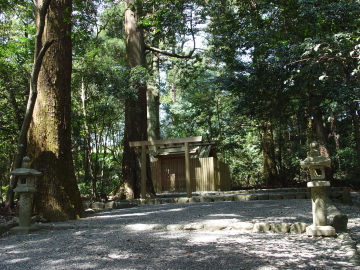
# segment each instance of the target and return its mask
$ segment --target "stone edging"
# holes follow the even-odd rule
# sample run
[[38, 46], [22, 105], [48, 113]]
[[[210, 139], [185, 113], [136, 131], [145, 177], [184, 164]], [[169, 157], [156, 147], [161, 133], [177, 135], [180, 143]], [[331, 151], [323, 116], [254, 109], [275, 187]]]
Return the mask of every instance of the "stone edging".
[[283, 233], [300, 234], [305, 232], [306, 228], [309, 224], [300, 222], [286, 223], [248, 222], [242, 222], [234, 220], [207, 220], [209, 221], [186, 223], [188, 224], [171, 224], [167, 225], [157, 224], [144, 224], [140, 223], [136, 224], [120, 225], [91, 225], [85, 224], [43, 223], [37, 224], [40, 229], [57, 230], [84, 229], [96, 229], [100, 228], [104, 229], [108, 228], [115, 229], [121, 229], [139, 231], [166, 230], [169, 231], [176, 231], [183, 230], [187, 231], [204, 230], [210, 231], [227, 230], [234, 230], [252, 233], [259, 233], [263, 232], [272, 233]]
[[283, 233], [300, 234], [305, 232], [306, 228], [309, 224], [299, 222], [291, 223], [278, 223], [256, 222], [257, 223], [249, 222], [243, 222], [231, 220], [211, 220], [207, 221], [199, 222], [194, 222], [186, 224], [171, 224], [167, 225], [155, 224], [135, 224], [125, 225], [124, 228], [126, 229], [138, 231], [151, 230], [158, 230], [177, 231], [181, 230], [190, 231], [206, 230], [207, 231], [232, 230], [241, 231], [251, 233], [259, 233], [263, 232], [274, 233]]
[[[267, 200], [303, 199], [311, 199], [310, 189], [304, 188], [287, 188], [285, 189], [250, 190], [218, 192], [194, 192], [193, 197], [189, 198], [186, 197], [185, 193], [175, 193], [161, 194], [155, 198], [140, 199], [117, 201], [111, 201], [106, 203], [102, 202], [83, 202], [84, 208], [87, 209], [90, 214], [100, 210], [109, 209], [118, 209], [132, 207], [140, 205], [147, 205], [171, 203], [181, 203], [204, 202], [231, 201]], [[345, 188], [330, 187], [329, 196], [331, 200], [347, 204], [351, 204], [351, 198], [349, 190]], [[95, 210], [93, 212], [89, 209]]]

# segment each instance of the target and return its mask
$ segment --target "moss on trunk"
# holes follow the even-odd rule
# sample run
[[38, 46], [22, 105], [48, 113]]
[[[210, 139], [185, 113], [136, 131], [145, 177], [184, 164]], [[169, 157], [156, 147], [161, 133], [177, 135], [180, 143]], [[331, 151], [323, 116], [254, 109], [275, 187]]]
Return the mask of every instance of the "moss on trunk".
[[45, 24], [45, 30], [43, 36], [43, 41], [50, 40], [55, 40], [54, 44], [48, 50], [44, 58], [38, 81], [38, 95], [28, 136], [28, 153], [33, 161], [33, 167], [43, 172], [44, 176], [38, 181], [38, 191], [35, 196], [35, 208], [38, 213], [50, 220], [62, 220], [73, 219], [81, 215], [83, 211], [74, 171], [71, 149], [71, 76], [72, 69], [71, 42], [71, 0], [53, 0], [50, 5]]

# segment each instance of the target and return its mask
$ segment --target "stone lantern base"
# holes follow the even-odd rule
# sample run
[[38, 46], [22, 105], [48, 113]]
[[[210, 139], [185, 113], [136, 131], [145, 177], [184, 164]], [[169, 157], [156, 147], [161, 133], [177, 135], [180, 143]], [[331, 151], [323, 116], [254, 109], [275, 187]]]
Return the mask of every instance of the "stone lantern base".
[[313, 221], [313, 225], [307, 227], [306, 232], [307, 236], [335, 236], [336, 232], [335, 228], [327, 224], [327, 189], [330, 185], [330, 182], [326, 181], [313, 181], [307, 183], [307, 187], [311, 188], [312, 207]]

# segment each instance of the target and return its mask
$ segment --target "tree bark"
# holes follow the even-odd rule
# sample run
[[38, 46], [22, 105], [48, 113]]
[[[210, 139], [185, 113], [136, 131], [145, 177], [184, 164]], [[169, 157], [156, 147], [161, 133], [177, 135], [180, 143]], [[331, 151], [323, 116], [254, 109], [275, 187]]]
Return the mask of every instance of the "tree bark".
[[55, 40], [54, 44], [49, 49], [43, 59], [43, 66], [40, 71], [37, 84], [38, 94], [28, 135], [28, 153], [33, 161], [33, 167], [43, 172], [44, 176], [38, 181], [37, 190], [35, 197], [35, 208], [38, 213], [47, 219], [52, 221], [73, 219], [82, 215], [83, 210], [79, 192], [76, 181], [71, 150], [71, 94], [70, 90], [71, 84], [72, 60], [71, 31], [71, 16], [72, 0], [52, 0], [45, 21], [45, 30], [43, 34], [43, 40]]
[[160, 91], [159, 87], [160, 83], [159, 74], [159, 57], [155, 55], [153, 58], [153, 62], [152, 69], [153, 74], [151, 82], [148, 83], [147, 96], [147, 118], [148, 116], [147, 125], [148, 125], [147, 130], [149, 140], [160, 140], [160, 117], [159, 113], [160, 105]]
[[[147, 89], [146, 84], [137, 84], [130, 86], [134, 88], [135, 96], [127, 98], [125, 102], [125, 118], [124, 143], [123, 163], [122, 168], [124, 180], [123, 189], [127, 199], [138, 198], [140, 195], [140, 181], [141, 177], [140, 162], [138, 155], [136, 153], [134, 148], [130, 148], [129, 143], [131, 141], [136, 141], [147, 140], [147, 97], [146, 99]], [[139, 66], [146, 68], [146, 62], [144, 36], [142, 28], [138, 24], [138, 15], [140, 12], [135, 0], [126, 0], [125, 23], [126, 45], [127, 64], [130, 69]], [[147, 186], [149, 194], [154, 194], [154, 191], [151, 179], [149, 159], [147, 157]]]
[[275, 186], [279, 184], [278, 177], [278, 173], [276, 163], [275, 151], [274, 144], [273, 133], [272, 128], [270, 122], [266, 121], [262, 121], [260, 127], [261, 141], [261, 145], [263, 156], [263, 173], [266, 180], [266, 184], [269, 188]]
[[350, 105], [350, 113], [352, 118], [354, 133], [355, 145], [357, 161], [357, 168], [358, 168], [357, 172], [360, 176], [360, 121], [359, 112], [357, 109], [357, 102], [352, 102]]
[[[25, 113], [24, 117], [19, 134], [17, 144], [18, 148], [13, 160], [12, 166], [12, 170], [21, 166], [22, 160], [26, 153], [27, 145], [27, 136], [33, 114], [36, 98], [37, 100], [37, 84], [40, 70], [42, 65], [43, 59], [45, 54], [52, 44], [53, 44], [54, 40], [46, 40], [46, 42], [43, 42], [43, 34], [45, 26], [45, 21], [48, 10], [51, 0], [46, 0], [40, 1], [34, 1], [36, 13], [36, 19], [37, 23], [36, 28], [34, 60], [30, 80], [30, 90]], [[12, 175], [10, 179], [10, 184], [7, 193], [7, 199], [6, 206], [10, 208], [14, 207], [14, 190], [17, 185], [17, 178]]]
[[82, 112], [84, 119], [84, 133], [85, 131], [84, 138], [84, 157], [83, 164], [84, 174], [84, 178], [85, 182], [92, 182], [92, 181], [94, 177], [91, 166], [91, 139], [89, 127], [88, 122], [86, 95], [86, 87], [82, 77], [81, 90], [81, 94]]

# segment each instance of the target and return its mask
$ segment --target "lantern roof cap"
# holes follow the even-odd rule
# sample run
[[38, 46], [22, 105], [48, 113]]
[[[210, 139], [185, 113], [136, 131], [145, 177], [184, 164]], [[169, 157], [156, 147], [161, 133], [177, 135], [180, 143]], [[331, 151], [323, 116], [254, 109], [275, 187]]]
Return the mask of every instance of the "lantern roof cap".
[[331, 164], [331, 159], [327, 157], [321, 155], [319, 150], [318, 149], [318, 143], [316, 142], [312, 142], [310, 145], [310, 152], [308, 152], [308, 157], [306, 158], [302, 161], [300, 161], [300, 165], [303, 167], [307, 168], [312, 167], [329, 167]]
[[42, 175], [42, 172], [38, 171], [34, 169], [28, 168], [17, 168], [11, 172], [12, 175], [17, 176], [38, 176]]

